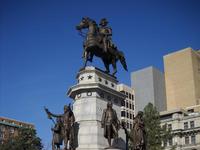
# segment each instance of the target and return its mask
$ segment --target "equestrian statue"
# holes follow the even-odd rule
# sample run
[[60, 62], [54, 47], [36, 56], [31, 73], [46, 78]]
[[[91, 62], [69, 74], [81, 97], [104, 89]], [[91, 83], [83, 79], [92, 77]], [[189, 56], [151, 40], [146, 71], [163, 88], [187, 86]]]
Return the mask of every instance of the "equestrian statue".
[[[109, 65], [112, 64], [113, 68], [113, 72], [112, 75], [114, 76], [117, 72], [117, 68], [116, 64], [118, 60], [120, 61], [123, 67], [127, 72], [127, 67], [125, 58], [123, 52], [119, 50], [118, 49], [112, 41], [112, 30], [111, 28], [106, 25], [108, 25], [108, 21], [104, 18], [100, 21], [99, 25], [93, 20], [88, 17], [83, 17], [79, 25], [76, 26], [76, 28], [80, 33], [80, 35], [84, 36], [85, 40], [83, 44], [84, 51], [83, 52], [84, 63], [84, 67], [86, 67], [88, 61], [92, 62], [93, 60], [93, 56], [100, 57], [102, 60], [106, 69], [106, 73], [110, 73]], [[88, 29], [86, 35], [87, 36], [83, 35], [82, 29]]]

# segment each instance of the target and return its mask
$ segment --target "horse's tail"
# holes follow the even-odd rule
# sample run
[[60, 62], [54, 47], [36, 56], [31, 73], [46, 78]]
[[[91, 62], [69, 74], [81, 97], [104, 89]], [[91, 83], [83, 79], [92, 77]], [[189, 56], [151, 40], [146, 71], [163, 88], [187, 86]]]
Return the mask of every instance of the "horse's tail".
[[123, 67], [127, 72], [128, 70], [125, 57], [123, 52], [122, 51], [118, 51], [119, 57], [119, 59]]

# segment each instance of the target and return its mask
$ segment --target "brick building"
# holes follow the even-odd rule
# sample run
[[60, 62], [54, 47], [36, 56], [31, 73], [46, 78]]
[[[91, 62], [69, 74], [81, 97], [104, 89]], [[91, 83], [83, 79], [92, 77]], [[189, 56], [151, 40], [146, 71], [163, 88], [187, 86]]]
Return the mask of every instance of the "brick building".
[[9, 138], [14, 137], [18, 135], [18, 132], [19, 128], [25, 127], [26, 128], [34, 128], [34, 125], [29, 123], [21, 122], [23, 121], [18, 121], [13, 119], [2, 117], [0, 117], [0, 143], [2, 143], [9, 139]]

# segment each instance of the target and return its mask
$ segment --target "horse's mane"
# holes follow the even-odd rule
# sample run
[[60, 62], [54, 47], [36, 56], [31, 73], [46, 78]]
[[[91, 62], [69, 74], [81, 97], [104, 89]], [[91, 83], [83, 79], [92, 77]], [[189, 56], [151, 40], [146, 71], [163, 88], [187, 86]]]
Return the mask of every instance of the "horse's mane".
[[96, 21], [88, 17], [83, 18], [89, 21], [89, 22], [97, 26], [97, 25]]

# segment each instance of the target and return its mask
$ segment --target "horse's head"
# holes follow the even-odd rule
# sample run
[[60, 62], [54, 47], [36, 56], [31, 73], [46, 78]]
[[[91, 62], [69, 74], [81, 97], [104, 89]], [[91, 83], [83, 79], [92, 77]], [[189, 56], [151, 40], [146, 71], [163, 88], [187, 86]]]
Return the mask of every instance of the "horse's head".
[[87, 17], [83, 17], [79, 25], [76, 26], [76, 29], [79, 30], [89, 28], [89, 25], [91, 21], [91, 19]]

